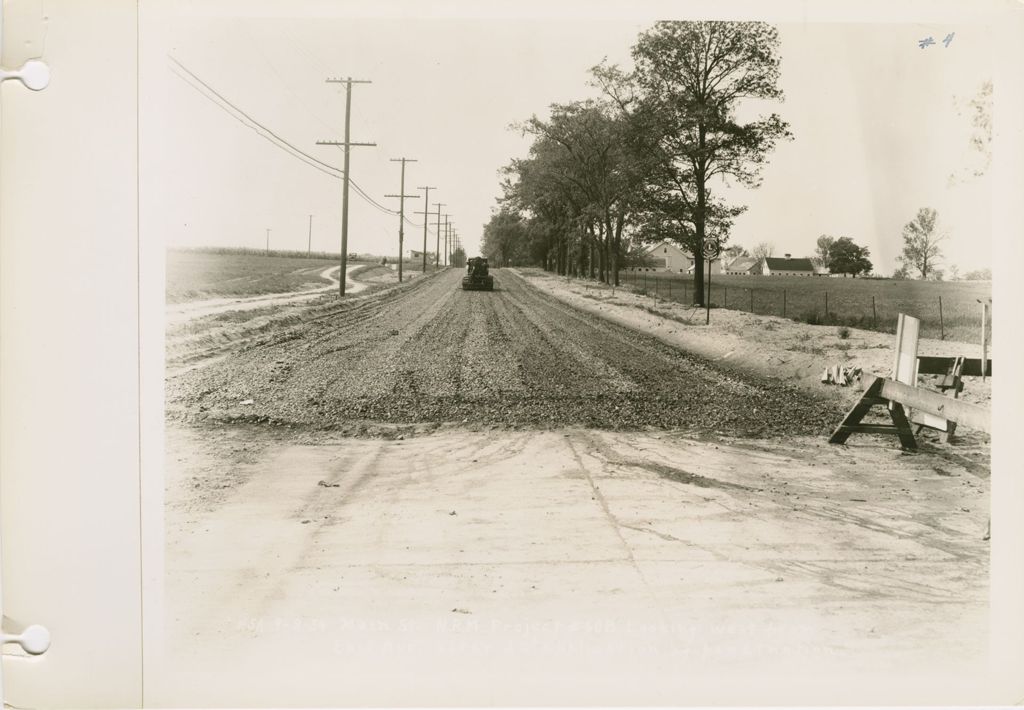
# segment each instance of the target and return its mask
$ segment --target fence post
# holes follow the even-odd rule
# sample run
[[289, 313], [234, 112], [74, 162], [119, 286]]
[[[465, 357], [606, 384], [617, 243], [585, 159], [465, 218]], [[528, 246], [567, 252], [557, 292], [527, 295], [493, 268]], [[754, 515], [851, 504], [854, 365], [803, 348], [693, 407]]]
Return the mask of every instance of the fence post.
[[668, 300], [672, 301], [672, 283], [671, 276], [668, 281]]
[[683, 303], [685, 304], [687, 300], [687, 284], [685, 280], [683, 282], [683, 289], [684, 293], [683, 298]]
[[828, 304], [828, 294], [827, 289], [824, 293], [824, 300], [825, 310], [823, 322], [825, 324], [828, 320], [829, 313]]
[[782, 314], [784, 318], [786, 317], [787, 305], [787, 298], [786, 289], [783, 289], [783, 310]]
[[938, 298], [939, 309], [940, 327], [940, 340], [944, 340], [944, 326], [943, 315], [942, 300], [940, 295]]
[[877, 331], [877, 317], [876, 308], [875, 297], [876, 296], [872, 295], [872, 305], [873, 325], [873, 329]]
[[750, 312], [754, 314], [754, 300], [753, 289], [751, 288], [747, 290], [749, 290], [750, 300]]

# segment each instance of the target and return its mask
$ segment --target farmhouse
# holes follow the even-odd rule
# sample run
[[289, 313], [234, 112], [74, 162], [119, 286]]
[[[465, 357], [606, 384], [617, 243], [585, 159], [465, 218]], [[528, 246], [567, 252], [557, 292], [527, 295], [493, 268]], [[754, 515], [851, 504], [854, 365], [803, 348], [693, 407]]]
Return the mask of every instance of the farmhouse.
[[[643, 268], [647, 269], [662, 270], [685, 273], [693, 273], [694, 259], [686, 250], [669, 240], [664, 241], [648, 247], [642, 252]], [[722, 274], [722, 267], [721, 260], [717, 259], [712, 262], [712, 274]]]
[[815, 275], [815, 270], [813, 264], [809, 258], [792, 258], [790, 254], [786, 254], [784, 258], [780, 258], [766, 257], [763, 262], [762, 273], [768, 276], [811, 276]]

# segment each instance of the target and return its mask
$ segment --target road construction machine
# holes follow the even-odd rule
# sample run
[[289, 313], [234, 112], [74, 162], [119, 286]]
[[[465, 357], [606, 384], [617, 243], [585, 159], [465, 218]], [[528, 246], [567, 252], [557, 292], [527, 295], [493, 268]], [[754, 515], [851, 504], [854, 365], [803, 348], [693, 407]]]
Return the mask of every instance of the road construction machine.
[[493, 291], [493, 277], [489, 273], [488, 260], [483, 257], [474, 257], [467, 260], [467, 273], [462, 279], [462, 290], [482, 290]]

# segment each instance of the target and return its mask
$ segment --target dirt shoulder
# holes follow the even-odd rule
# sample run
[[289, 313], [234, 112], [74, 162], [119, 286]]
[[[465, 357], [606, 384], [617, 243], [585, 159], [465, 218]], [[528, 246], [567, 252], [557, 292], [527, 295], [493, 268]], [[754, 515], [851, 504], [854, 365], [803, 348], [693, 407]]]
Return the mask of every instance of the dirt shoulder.
[[[860, 394], [856, 388], [825, 385], [819, 380], [825, 367], [838, 365], [883, 375], [892, 371], [894, 335], [848, 327], [848, 337], [842, 338], [838, 327], [806, 324], [779, 317], [724, 309], [712, 309], [710, 326], [705, 324], [706, 310], [637, 294], [629, 286], [614, 288], [596, 282], [560, 278], [535, 269], [509, 269], [540, 290], [581, 310], [592, 313], [629, 328], [653, 335], [668, 344], [700, 355], [715, 363], [787, 382], [817, 393], [852, 402]], [[922, 338], [919, 342], [919, 355], [980, 357], [980, 344], [965, 343]], [[967, 378], [962, 399], [989, 407], [991, 400], [991, 379]]]
[[[169, 305], [166, 320], [165, 344], [168, 376], [210, 363], [247, 345], [263, 343], [275, 332], [311, 320], [323, 319], [344, 311], [362, 307], [366, 302], [409, 287], [414, 282], [409, 278], [400, 284], [390, 274], [389, 270], [374, 264], [352, 265], [348, 269], [348, 286], [345, 298], [339, 299], [337, 293], [337, 280], [332, 278], [333, 284], [310, 291], [303, 291], [249, 299], [225, 300], [217, 303], [215, 308], [206, 312], [194, 308], [196, 304]], [[187, 317], [171, 317], [178, 311]]]

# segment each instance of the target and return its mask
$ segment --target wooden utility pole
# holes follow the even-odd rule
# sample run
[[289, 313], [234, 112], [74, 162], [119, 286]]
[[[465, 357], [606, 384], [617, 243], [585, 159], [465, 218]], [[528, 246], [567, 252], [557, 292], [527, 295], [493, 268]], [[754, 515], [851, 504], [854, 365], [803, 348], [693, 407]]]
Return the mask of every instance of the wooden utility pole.
[[266, 230], [266, 254], [268, 257], [270, 253], [269, 244], [269, 238], [270, 230], [268, 227]]
[[399, 222], [399, 239], [398, 270], [399, 282], [401, 283], [403, 279], [404, 239], [404, 199], [407, 197], [412, 198], [416, 195], [405, 195], [404, 190], [405, 166], [407, 162], [417, 162], [416, 160], [403, 157], [396, 159], [391, 159], [391, 162], [401, 162], [401, 175], [400, 192], [397, 194], [389, 194], [384, 197], [396, 197], [400, 199]]
[[440, 267], [441, 257], [440, 245], [441, 225], [441, 207], [446, 205], [443, 203], [435, 203], [437, 210], [437, 222], [435, 223], [436, 229], [435, 238], [435, 271]]
[[451, 226], [449, 222], [449, 214], [445, 214], [445, 239], [444, 243], [445, 253], [445, 266], [449, 266], [449, 256], [450, 232]]
[[427, 270], [427, 237], [429, 216], [428, 212], [429, 206], [429, 191], [436, 188], [433, 186], [420, 186], [416, 188], [425, 191], [425, 207], [422, 213], [417, 212], [416, 214], [422, 214], [424, 217], [423, 242], [422, 265], [423, 274], [425, 275]]
[[307, 252], [307, 256], [311, 255], [311, 237], [312, 219], [313, 215], [311, 213], [309, 216], [309, 228], [308, 235]]
[[348, 211], [349, 178], [350, 172], [350, 148], [354, 146], [375, 146], [375, 143], [350, 142], [351, 90], [353, 83], [368, 84], [373, 82], [366, 80], [355, 80], [349, 77], [344, 79], [327, 78], [326, 83], [346, 83], [346, 97], [344, 141], [317, 141], [317, 145], [324, 145], [343, 146], [344, 150], [342, 212], [341, 255], [340, 256], [341, 270], [339, 277], [339, 296], [345, 296], [347, 257]]

